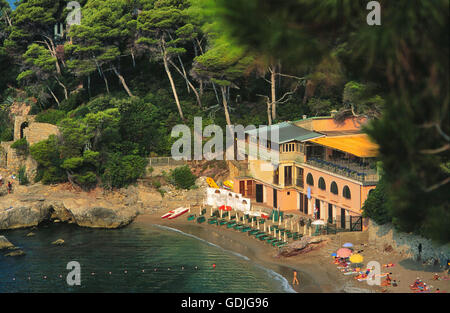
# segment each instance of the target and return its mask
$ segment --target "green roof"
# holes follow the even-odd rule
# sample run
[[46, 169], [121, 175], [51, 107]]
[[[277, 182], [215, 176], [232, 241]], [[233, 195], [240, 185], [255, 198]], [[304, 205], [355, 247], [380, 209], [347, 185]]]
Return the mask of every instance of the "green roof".
[[299, 141], [301, 142], [325, 136], [323, 134], [317, 133], [303, 128], [295, 125], [289, 122], [284, 122], [269, 126], [264, 126], [257, 129], [252, 130], [245, 132], [251, 135], [256, 134], [258, 130], [261, 131], [267, 130], [267, 138], [271, 139], [271, 132], [274, 130], [278, 130], [278, 141], [275, 140], [269, 140], [276, 143], [281, 144], [294, 141]]

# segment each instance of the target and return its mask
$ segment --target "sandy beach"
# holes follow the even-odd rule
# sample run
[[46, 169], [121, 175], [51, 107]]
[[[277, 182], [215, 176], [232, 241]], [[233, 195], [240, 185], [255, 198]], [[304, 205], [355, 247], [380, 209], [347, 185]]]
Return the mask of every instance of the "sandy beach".
[[[403, 293], [412, 293], [410, 286], [418, 277], [430, 287], [430, 292], [448, 292], [450, 288], [450, 281], [447, 274], [435, 267], [425, 266], [414, 261], [406, 259], [394, 252], [385, 253], [368, 247], [363, 233], [356, 234], [346, 233], [340, 235], [330, 236], [330, 241], [317, 245], [316, 249], [306, 253], [289, 257], [278, 256], [277, 249], [244, 233], [229, 229], [224, 226], [210, 225], [206, 223], [199, 224], [193, 221], [187, 221], [187, 214], [172, 220], [161, 219], [161, 215], [165, 212], [159, 210], [155, 213], [139, 215], [134, 222], [173, 228], [198, 237], [219, 246], [224, 249], [246, 256], [253, 262], [259, 265], [270, 269], [284, 276], [294, 290], [301, 293], [313, 293], [317, 292], [328, 293], [352, 292]], [[333, 262], [331, 255], [344, 242], [352, 240], [356, 250], [360, 250], [366, 261], [371, 260], [377, 261], [381, 264], [392, 263], [396, 265], [389, 268], [382, 268], [382, 273], [388, 272], [392, 273], [392, 280], [396, 280], [398, 286], [392, 287], [370, 286], [366, 283], [357, 281], [353, 275], [345, 276]], [[293, 273], [294, 269], [298, 272], [299, 284], [292, 286]], [[434, 281], [433, 277], [436, 272], [442, 279]]]

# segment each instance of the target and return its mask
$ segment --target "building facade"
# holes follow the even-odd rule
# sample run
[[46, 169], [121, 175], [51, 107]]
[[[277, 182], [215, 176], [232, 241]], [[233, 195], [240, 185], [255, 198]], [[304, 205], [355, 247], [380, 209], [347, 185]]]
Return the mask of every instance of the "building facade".
[[[275, 144], [279, 145], [279, 162], [278, 166], [268, 161], [258, 159], [253, 161], [249, 156], [249, 147], [253, 144], [250, 136], [257, 137], [255, 132], [248, 132], [244, 143], [238, 144], [238, 150], [245, 155], [245, 160], [232, 163], [236, 165], [234, 191], [252, 199], [255, 203], [272, 208], [278, 208], [283, 211], [292, 211], [296, 210], [306, 215], [336, 224], [343, 228], [348, 228], [348, 221], [350, 216], [361, 216], [361, 209], [370, 191], [374, 189], [379, 178], [376, 162], [377, 146], [371, 142], [367, 136], [361, 132], [361, 122], [354, 119], [349, 119], [340, 124], [336, 123], [332, 117], [322, 117], [282, 123], [269, 127], [278, 130], [279, 137], [276, 143], [268, 141], [263, 147], [259, 147], [259, 155], [268, 154]], [[256, 139], [257, 145], [260, 140]]]

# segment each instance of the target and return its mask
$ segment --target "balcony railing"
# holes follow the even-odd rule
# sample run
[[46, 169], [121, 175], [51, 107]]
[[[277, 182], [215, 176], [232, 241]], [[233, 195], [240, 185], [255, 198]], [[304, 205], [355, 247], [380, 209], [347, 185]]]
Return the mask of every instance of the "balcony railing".
[[357, 180], [364, 183], [375, 183], [379, 181], [379, 176], [376, 170], [370, 168], [366, 166], [360, 166], [354, 163], [349, 163], [331, 162], [318, 158], [312, 157], [307, 160], [306, 163], [315, 167], [321, 168], [331, 172]]

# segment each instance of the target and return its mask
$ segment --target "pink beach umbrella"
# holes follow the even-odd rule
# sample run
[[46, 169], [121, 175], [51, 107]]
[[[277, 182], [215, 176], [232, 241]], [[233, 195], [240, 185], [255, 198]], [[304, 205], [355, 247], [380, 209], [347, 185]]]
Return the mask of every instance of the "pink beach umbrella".
[[337, 256], [341, 258], [346, 258], [350, 257], [351, 254], [352, 256], [352, 251], [349, 249], [345, 248], [341, 248], [337, 250]]

